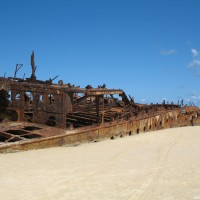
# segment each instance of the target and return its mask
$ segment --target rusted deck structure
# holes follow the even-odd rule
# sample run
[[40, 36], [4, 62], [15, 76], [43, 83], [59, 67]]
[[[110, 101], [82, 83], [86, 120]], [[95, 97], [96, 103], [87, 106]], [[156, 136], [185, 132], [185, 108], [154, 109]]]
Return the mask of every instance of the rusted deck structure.
[[132, 98], [127, 96], [123, 90], [108, 89], [103, 85], [97, 88], [93, 88], [89, 85], [84, 88], [77, 87], [68, 83], [64, 84], [62, 80], [58, 81], [58, 84], [53, 84], [53, 80], [50, 79], [46, 81], [37, 80], [35, 73], [36, 70], [34, 58], [34, 53], [31, 54], [31, 61], [32, 73], [30, 77], [25, 79], [16, 78], [17, 71], [22, 67], [16, 64], [15, 76], [10, 78], [0, 77], [0, 152], [10, 152], [20, 150], [24, 150], [57, 146], [92, 141], [97, 141], [104, 138], [113, 138], [117, 136], [129, 135], [142, 132], [150, 131], [165, 128], [192, 125], [199, 124], [199, 109], [194, 106], [187, 106], [171, 104], [156, 104], [146, 105], [136, 104]]

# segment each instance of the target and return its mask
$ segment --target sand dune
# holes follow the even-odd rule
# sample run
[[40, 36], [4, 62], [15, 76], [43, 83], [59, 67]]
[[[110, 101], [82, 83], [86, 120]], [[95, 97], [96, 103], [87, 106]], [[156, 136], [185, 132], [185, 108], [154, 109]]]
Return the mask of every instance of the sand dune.
[[67, 200], [90, 200], [99, 199], [103, 200], [116, 199], [148, 200], [152, 199], [156, 200], [193, 199], [200, 199], [200, 127], [184, 127], [153, 132], [120, 138], [113, 140], [107, 140], [96, 143], [83, 144], [75, 147], [62, 147], [0, 155], [0, 200], [28, 200]]

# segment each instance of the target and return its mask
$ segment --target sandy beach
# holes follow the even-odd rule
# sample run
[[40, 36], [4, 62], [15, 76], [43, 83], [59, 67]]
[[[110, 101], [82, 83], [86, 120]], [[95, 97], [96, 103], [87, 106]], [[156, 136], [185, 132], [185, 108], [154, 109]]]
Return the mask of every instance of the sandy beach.
[[200, 127], [183, 127], [139, 134], [111, 140], [105, 140], [100, 142], [83, 144], [78, 146], [53, 148], [6, 154], [0, 154], [0, 199], [3, 200], [66, 200], [66, 199], [73, 200], [89, 200], [100, 199], [106, 200], [113, 199], [148, 200], [152, 199], [156, 200], [195, 199], [200, 199]]

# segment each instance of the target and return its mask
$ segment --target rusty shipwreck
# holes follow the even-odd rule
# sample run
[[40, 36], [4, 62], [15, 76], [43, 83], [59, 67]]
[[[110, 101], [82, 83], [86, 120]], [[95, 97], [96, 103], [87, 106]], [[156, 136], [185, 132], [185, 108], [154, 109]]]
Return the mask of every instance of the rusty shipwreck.
[[62, 80], [58, 81], [58, 84], [54, 84], [52, 79], [45, 81], [37, 80], [35, 73], [36, 69], [33, 52], [31, 56], [31, 61], [32, 73], [30, 78], [22, 79], [15, 76], [22, 65], [16, 65], [15, 73], [13, 77], [0, 77], [0, 153], [12, 152], [24, 150], [35, 149], [75, 144], [78, 143], [97, 141], [106, 138], [122, 137], [126, 135], [130, 135], [157, 130], [165, 128], [195, 125], [200, 125], [199, 115], [200, 113], [199, 108], [193, 105], [187, 106], [170, 103], [144, 105], [135, 103], [133, 98], [127, 96], [123, 90], [117, 89], [108, 89], [103, 85], [97, 88], [93, 88], [89, 85], [84, 88], [76, 87], [70, 84], [64, 84]]

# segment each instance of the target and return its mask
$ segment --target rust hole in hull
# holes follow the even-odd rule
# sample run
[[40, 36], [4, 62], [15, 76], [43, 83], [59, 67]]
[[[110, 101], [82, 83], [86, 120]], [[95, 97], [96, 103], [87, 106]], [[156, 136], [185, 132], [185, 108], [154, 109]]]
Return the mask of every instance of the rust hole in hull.
[[21, 135], [29, 133], [28, 132], [21, 130], [6, 130], [8, 131], [4, 131], [13, 135]]
[[29, 126], [22, 128], [25, 130], [32, 131], [36, 130], [40, 130], [41, 128], [34, 126]]
[[29, 134], [27, 135], [23, 135], [24, 138], [31, 139], [43, 137], [41, 135], [37, 134]]

